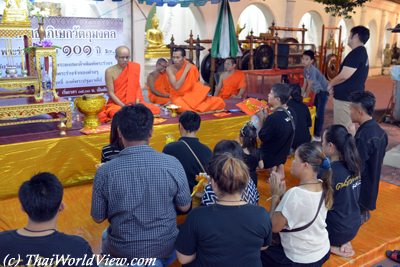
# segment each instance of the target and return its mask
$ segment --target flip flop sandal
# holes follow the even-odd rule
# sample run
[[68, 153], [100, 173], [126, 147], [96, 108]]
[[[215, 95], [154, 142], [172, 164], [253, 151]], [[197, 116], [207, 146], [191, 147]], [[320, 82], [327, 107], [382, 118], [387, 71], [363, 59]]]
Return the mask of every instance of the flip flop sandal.
[[400, 250], [392, 250], [394, 251], [389, 250], [387, 251], [386, 252], [386, 256], [390, 259], [399, 263], [400, 263]]

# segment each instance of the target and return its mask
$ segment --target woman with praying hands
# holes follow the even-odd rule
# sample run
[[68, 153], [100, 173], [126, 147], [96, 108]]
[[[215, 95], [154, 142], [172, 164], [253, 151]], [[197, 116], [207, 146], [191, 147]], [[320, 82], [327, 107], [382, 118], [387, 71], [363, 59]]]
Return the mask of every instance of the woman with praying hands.
[[[263, 266], [321, 266], [329, 258], [330, 250], [330, 245], [325, 223], [327, 212], [331, 207], [333, 202], [331, 182], [331, 170], [329, 160], [322, 151], [316, 144], [306, 143], [297, 148], [291, 168], [291, 174], [299, 179], [299, 185], [290, 189], [285, 193], [286, 189], [283, 164], [273, 170], [270, 177], [270, 186], [272, 203], [270, 212], [273, 232], [279, 234], [282, 245], [271, 246], [265, 251], [261, 253]], [[321, 179], [318, 179], [318, 172], [323, 171]]]

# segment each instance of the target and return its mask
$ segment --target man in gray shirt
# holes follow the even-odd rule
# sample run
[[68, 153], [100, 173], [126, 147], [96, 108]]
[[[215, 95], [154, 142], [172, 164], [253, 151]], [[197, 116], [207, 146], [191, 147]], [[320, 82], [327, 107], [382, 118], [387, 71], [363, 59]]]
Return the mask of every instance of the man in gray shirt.
[[126, 258], [130, 260], [137, 258], [157, 258], [157, 266], [166, 265], [175, 258], [174, 243], [178, 233], [176, 222], [176, 209], [185, 212], [190, 208], [191, 200], [187, 179], [181, 163], [174, 157], [157, 152], [149, 146], [149, 140], [152, 134], [154, 117], [150, 110], [141, 104], [126, 106], [121, 109], [120, 120], [118, 131], [125, 149], [121, 151], [117, 157], [101, 166], [97, 171], [93, 185], [91, 216], [98, 224], [107, 219], [110, 223], [105, 236], [103, 247], [103, 253], [107, 253], [116, 258]]

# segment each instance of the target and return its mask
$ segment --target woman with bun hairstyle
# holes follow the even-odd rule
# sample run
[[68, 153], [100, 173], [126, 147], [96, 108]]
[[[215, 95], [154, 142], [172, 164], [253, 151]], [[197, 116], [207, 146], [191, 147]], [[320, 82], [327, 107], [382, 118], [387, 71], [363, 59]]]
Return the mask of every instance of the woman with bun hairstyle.
[[180, 228], [176, 243], [177, 256], [180, 263], [190, 266], [219, 267], [224, 266], [248, 266], [261, 267], [260, 250], [265, 250], [270, 243], [272, 234], [269, 215], [263, 207], [249, 204], [242, 199], [242, 194], [249, 181], [249, 173], [246, 164], [229, 153], [214, 155], [209, 164], [208, 173], [211, 178], [212, 186], [218, 198], [215, 204], [208, 206], [202, 206], [192, 210], [188, 215], [184, 223]]

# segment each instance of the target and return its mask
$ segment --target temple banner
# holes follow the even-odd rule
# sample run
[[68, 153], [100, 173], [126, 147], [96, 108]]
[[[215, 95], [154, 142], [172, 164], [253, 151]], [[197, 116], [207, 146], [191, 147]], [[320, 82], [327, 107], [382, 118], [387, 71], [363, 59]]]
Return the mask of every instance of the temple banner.
[[[49, 17], [45, 19], [46, 40], [51, 41], [54, 46], [60, 47], [57, 51], [57, 73], [56, 84], [57, 90], [60, 96], [66, 96], [79, 95], [85, 93], [106, 92], [104, 74], [106, 68], [116, 63], [114, 53], [116, 47], [121, 45], [120, 41], [123, 37], [123, 19], [59, 17]], [[23, 40], [16, 38], [12, 40], [12, 57], [9, 50], [7, 52], [6, 39], [0, 38], [0, 69], [2, 72], [1, 76], [5, 76], [5, 66], [11, 64], [17, 67], [19, 76], [20, 74], [22, 59]], [[38, 26], [36, 18], [32, 18], [32, 27], [33, 43], [39, 43], [39, 38], [37, 30]], [[49, 68], [51, 71], [51, 59]]]

